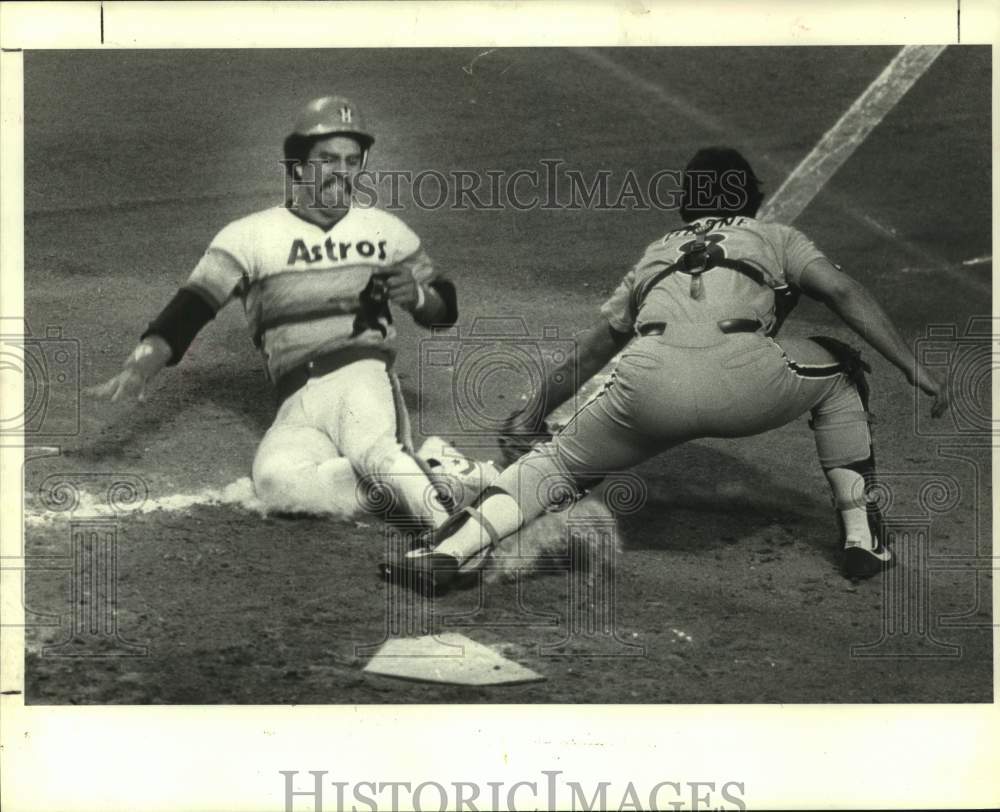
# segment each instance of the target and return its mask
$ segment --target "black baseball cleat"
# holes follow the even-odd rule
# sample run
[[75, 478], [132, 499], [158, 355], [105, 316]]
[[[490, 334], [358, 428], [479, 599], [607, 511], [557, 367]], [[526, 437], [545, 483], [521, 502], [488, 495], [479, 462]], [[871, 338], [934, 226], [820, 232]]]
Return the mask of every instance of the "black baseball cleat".
[[881, 512], [875, 504], [868, 504], [868, 520], [873, 548], [859, 541], [847, 539], [844, 546], [843, 563], [845, 577], [856, 581], [870, 578], [893, 566], [895, 562], [894, 558], [887, 545], [888, 538]]
[[452, 586], [458, 577], [461, 569], [461, 562], [455, 557], [426, 547], [422, 547], [381, 563], [382, 576], [392, 582], [397, 583], [421, 594], [432, 596], [442, 594]]
[[[436, 596], [458, 586], [470, 586], [479, 582], [479, 576], [491, 559], [499, 538], [493, 527], [478, 510], [468, 507], [453, 516], [435, 533], [429, 534], [428, 543], [404, 553], [396, 555], [381, 563], [380, 572], [383, 578], [425, 595]], [[435, 548], [469, 519], [476, 519], [489, 537], [489, 543], [464, 561], [449, 554], [438, 552]]]
[[879, 574], [894, 564], [894, 559], [888, 548], [879, 541], [873, 550], [859, 542], [848, 541], [844, 549], [843, 562], [845, 575], [852, 580], [864, 580]]

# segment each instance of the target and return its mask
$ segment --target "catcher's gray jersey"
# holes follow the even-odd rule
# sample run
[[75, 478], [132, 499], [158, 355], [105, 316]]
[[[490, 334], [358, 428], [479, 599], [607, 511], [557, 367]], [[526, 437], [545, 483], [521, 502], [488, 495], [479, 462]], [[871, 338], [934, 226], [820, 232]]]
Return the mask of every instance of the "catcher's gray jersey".
[[[671, 325], [709, 323], [723, 319], [746, 318], [759, 320], [769, 333], [775, 322], [775, 297], [772, 291], [798, 285], [803, 270], [812, 262], [825, 257], [803, 234], [789, 226], [762, 222], [749, 216], [721, 218], [702, 218], [669, 233], [649, 246], [640, 260], [628, 274], [600, 310], [614, 329], [627, 333], [647, 323], [663, 322]], [[708, 271], [699, 274], [699, 233]]]

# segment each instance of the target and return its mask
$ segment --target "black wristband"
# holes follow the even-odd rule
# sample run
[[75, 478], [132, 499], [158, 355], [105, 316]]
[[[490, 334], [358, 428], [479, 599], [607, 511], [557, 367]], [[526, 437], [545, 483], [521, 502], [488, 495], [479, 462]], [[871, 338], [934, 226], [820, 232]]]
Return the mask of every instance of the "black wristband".
[[204, 298], [192, 289], [181, 288], [163, 310], [148, 326], [140, 340], [152, 335], [156, 335], [164, 339], [170, 347], [172, 354], [167, 366], [176, 365], [180, 360], [201, 328], [215, 317], [217, 309]]
[[439, 279], [430, 282], [428, 286], [438, 294], [445, 305], [445, 315], [443, 319], [435, 321], [435, 326], [440, 326], [449, 327], [455, 324], [458, 318], [457, 292], [453, 283], [445, 279]]

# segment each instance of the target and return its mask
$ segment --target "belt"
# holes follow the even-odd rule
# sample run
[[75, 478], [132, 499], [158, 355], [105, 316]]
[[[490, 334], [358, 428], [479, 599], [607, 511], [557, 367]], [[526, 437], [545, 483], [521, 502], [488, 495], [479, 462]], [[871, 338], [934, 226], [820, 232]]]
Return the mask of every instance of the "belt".
[[279, 405], [305, 385], [309, 379], [326, 375], [348, 364], [361, 360], [375, 359], [384, 361], [388, 367], [392, 363], [393, 355], [391, 351], [376, 347], [362, 347], [352, 346], [319, 355], [292, 369], [279, 378], [275, 385]]
[[[755, 333], [762, 328], [761, 322], [753, 319], [743, 319], [739, 318], [721, 320], [716, 323], [721, 332], [726, 334], [739, 333]], [[642, 325], [637, 331], [640, 336], [654, 336], [663, 335], [668, 325], [664, 322], [650, 322]], [[683, 325], [675, 325], [679, 329], [683, 329]]]

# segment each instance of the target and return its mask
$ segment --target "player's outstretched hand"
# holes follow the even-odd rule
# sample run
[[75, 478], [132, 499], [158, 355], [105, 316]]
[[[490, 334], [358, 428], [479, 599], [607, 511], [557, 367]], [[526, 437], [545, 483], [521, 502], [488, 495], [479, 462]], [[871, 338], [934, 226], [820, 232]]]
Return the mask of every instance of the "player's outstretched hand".
[[122, 371], [104, 383], [84, 389], [84, 394], [94, 398], [108, 400], [112, 402], [131, 401], [143, 402], [146, 398], [146, 385], [169, 361], [172, 351], [169, 344], [159, 336], [154, 335], [146, 338], [139, 343], [124, 365]]
[[911, 383], [916, 386], [923, 392], [933, 398], [933, 403], [931, 407], [931, 417], [940, 418], [947, 410], [950, 404], [950, 394], [947, 381], [936, 372], [932, 372], [918, 363], [916, 367], [914, 378]]
[[84, 389], [84, 394], [96, 399], [107, 400], [112, 402], [131, 401], [143, 402], [146, 398], [146, 379], [138, 370], [130, 366], [126, 366], [122, 371], [104, 383]]
[[418, 284], [410, 268], [392, 268], [387, 272], [378, 274], [387, 288], [389, 300], [394, 304], [409, 311], [413, 311], [419, 300]]
[[931, 415], [935, 418], [939, 418], [948, 410], [950, 403], [950, 395], [947, 386], [943, 386], [934, 397], [934, 402], [931, 408]]

